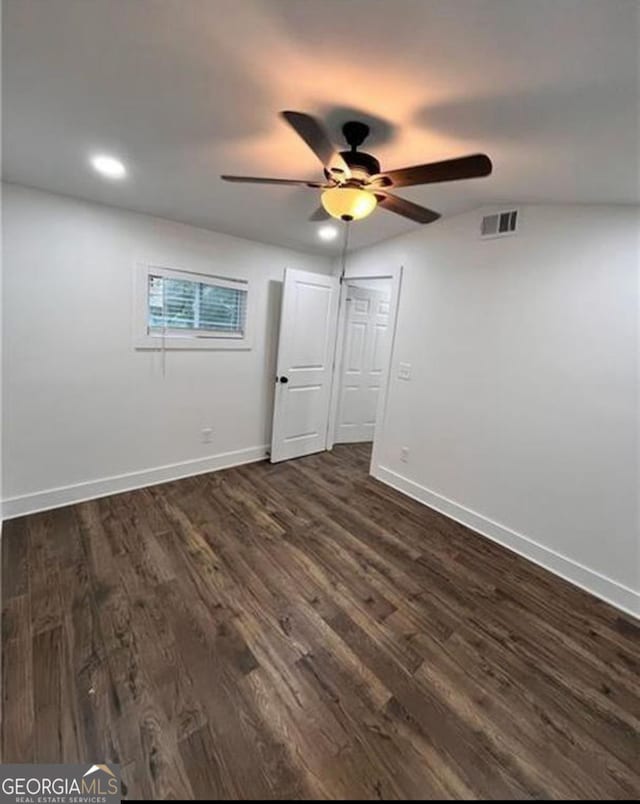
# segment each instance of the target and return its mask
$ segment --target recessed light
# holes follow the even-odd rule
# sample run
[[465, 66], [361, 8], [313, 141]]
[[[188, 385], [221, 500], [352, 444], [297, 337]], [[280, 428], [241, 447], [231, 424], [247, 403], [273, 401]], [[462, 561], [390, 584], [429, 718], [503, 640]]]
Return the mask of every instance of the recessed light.
[[118, 158], [103, 154], [92, 156], [91, 161], [92, 167], [99, 173], [104, 176], [111, 179], [119, 179], [125, 177], [127, 171], [123, 163]]
[[330, 241], [335, 239], [338, 235], [338, 231], [336, 227], [331, 225], [327, 225], [319, 228], [318, 233], [319, 238], [325, 241]]

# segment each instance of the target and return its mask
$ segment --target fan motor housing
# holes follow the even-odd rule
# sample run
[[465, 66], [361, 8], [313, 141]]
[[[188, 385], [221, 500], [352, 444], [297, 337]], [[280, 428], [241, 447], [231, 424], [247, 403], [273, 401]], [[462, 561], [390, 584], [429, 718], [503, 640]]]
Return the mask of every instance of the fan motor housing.
[[357, 179], [361, 178], [365, 179], [373, 175], [380, 173], [380, 162], [373, 156], [364, 152], [356, 151], [344, 151], [339, 153], [351, 170], [353, 177]]

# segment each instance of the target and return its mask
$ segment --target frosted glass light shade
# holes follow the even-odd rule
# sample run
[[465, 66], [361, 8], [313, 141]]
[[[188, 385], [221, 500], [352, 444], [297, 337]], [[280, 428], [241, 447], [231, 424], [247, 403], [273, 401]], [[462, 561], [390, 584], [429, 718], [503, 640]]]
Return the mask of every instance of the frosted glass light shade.
[[333, 187], [322, 192], [321, 203], [328, 214], [335, 218], [347, 221], [358, 220], [366, 217], [373, 212], [377, 205], [377, 199], [374, 194], [357, 188], [349, 187]]

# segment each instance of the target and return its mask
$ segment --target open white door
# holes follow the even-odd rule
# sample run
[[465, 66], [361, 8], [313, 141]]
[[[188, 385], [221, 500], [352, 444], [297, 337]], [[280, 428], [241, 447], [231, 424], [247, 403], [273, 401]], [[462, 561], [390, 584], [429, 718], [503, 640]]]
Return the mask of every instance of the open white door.
[[285, 273], [277, 364], [277, 374], [271, 454], [271, 463], [326, 450], [337, 320], [339, 280], [335, 277], [287, 268]]
[[381, 391], [384, 369], [388, 360], [390, 312], [389, 293], [362, 287], [348, 287], [345, 326], [344, 348], [342, 358], [337, 421], [335, 441], [339, 443], [373, 441], [379, 395]]

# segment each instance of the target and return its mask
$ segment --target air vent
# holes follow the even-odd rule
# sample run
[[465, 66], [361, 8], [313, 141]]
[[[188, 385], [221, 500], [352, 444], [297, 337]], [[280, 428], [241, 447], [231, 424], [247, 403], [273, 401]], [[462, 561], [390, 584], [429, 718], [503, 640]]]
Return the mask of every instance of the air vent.
[[481, 238], [495, 238], [514, 234], [517, 230], [518, 214], [518, 210], [514, 209], [487, 215], [482, 218], [481, 227]]

